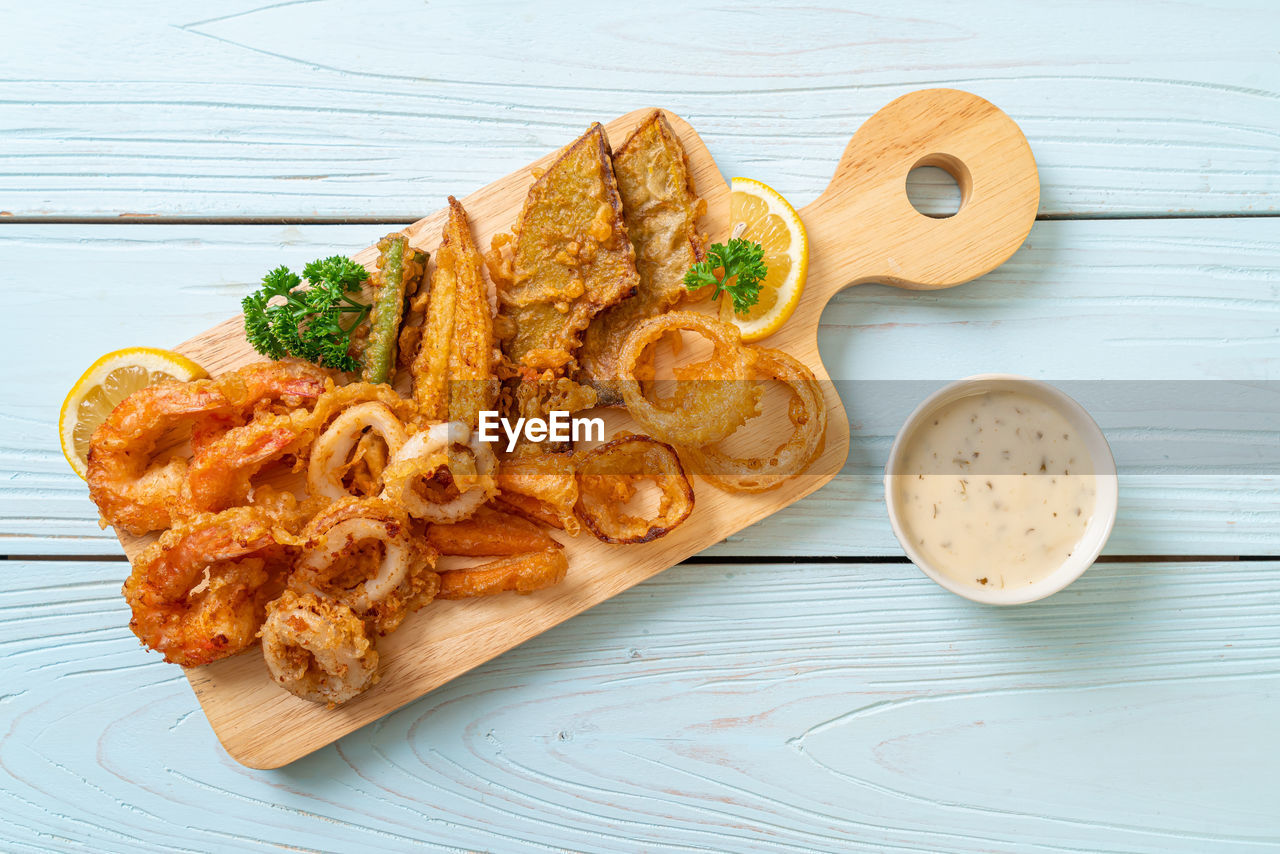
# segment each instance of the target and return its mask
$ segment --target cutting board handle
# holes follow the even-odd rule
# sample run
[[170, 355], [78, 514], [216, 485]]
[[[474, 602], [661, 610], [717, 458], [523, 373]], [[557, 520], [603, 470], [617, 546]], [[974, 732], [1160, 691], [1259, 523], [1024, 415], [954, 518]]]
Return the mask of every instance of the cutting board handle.
[[[810, 239], [810, 266], [802, 307], [810, 316], [804, 326], [816, 326], [823, 307], [835, 293], [853, 284], [876, 282], [911, 289], [944, 289], [984, 275], [1008, 259], [1025, 240], [1034, 222], [1039, 202], [1038, 174], [1032, 152], [1021, 130], [1003, 111], [976, 95], [950, 88], [915, 91], [896, 99], [866, 121], [849, 142], [830, 184], [820, 197], [800, 211]], [[959, 212], [947, 218], [933, 218], [916, 211], [906, 193], [907, 173], [919, 166], [937, 166], [950, 173], [962, 190]]]

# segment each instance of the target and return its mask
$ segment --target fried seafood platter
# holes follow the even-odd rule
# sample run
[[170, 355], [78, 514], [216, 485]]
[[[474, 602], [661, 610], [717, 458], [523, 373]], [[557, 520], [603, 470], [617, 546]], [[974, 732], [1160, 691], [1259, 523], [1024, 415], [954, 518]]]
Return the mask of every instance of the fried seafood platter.
[[[230, 756], [253, 768], [278, 767], [307, 754], [814, 492], [841, 470], [848, 452], [848, 420], [817, 353], [817, 320], [827, 299], [849, 283], [893, 278], [862, 249], [847, 250], [855, 207], [863, 219], [896, 213], [906, 191], [872, 181], [869, 201], [853, 203], [843, 180], [856, 173], [858, 134], [827, 193], [802, 212], [814, 246], [806, 296], [792, 320], [759, 346], [743, 345], [735, 328], [678, 286], [679, 275], [731, 232], [728, 185], [693, 128], [667, 111], [640, 110], [587, 130], [562, 148], [352, 256], [381, 287], [360, 345], [377, 356], [340, 371], [289, 358], [266, 361], [246, 340], [246, 317], [229, 320], [177, 348], [213, 378], [151, 387], [125, 400], [95, 436], [88, 463], [91, 493], [134, 564], [125, 591], [141, 641], [183, 667], [213, 728]], [[525, 440], [515, 449], [478, 442], [477, 417], [487, 409], [528, 417], [566, 410], [603, 420], [603, 436], [577, 443]], [[924, 148], [963, 138], [967, 125], [986, 122], [1005, 136], [973, 154], [1005, 165], [1019, 154], [996, 109], [971, 95], [942, 108], [965, 114], [955, 126], [914, 130]], [[944, 287], [981, 274], [1011, 254], [1026, 232], [971, 260], [943, 240], [952, 257], [911, 287]], [[156, 453], [177, 421], [189, 425], [190, 439], [169, 458]], [[972, 241], [993, 222], [960, 214]], [[909, 147], [895, 153], [905, 174], [921, 157]], [[907, 105], [898, 123], [920, 122], [920, 105]], [[865, 142], [883, 150], [887, 131], [878, 126]], [[977, 211], [995, 211], [1009, 198], [997, 192]], [[642, 481], [651, 487], [644, 502], [633, 501]]]

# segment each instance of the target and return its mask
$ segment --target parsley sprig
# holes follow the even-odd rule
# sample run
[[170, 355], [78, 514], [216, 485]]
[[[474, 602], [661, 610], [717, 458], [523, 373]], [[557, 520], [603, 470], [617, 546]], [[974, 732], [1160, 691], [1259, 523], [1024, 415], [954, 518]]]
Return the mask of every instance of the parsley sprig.
[[272, 359], [295, 356], [338, 370], [351, 371], [359, 368], [359, 361], [351, 355], [351, 334], [369, 314], [370, 307], [348, 295], [359, 291], [368, 274], [365, 268], [345, 256], [334, 256], [308, 263], [302, 272], [309, 287], [301, 289], [302, 279], [283, 265], [264, 276], [261, 289], [245, 297], [242, 302], [247, 341], [260, 353]]
[[[745, 316], [757, 302], [762, 283], [767, 273], [767, 267], [763, 260], [764, 249], [760, 244], [741, 238], [731, 238], [727, 244], [714, 244], [709, 248], [706, 260], [693, 265], [683, 279], [686, 288], [694, 292], [708, 286], [715, 286], [712, 299], [718, 299], [723, 291], [730, 295], [735, 313]], [[721, 276], [716, 275], [717, 270], [721, 271]]]

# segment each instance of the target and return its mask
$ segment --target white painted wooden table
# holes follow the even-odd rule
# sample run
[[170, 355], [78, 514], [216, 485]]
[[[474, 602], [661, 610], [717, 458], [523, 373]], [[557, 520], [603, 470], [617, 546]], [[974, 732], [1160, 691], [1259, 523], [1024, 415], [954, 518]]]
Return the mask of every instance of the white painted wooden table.
[[[10, 310], [0, 353], [0, 552], [0, 850], [487, 850], [1280, 851], [1280, 481], [1272, 471], [1225, 471], [1173, 458], [1124, 475], [1120, 518], [1104, 562], [1052, 600], [1011, 611], [978, 607], [943, 592], [902, 560], [884, 516], [877, 473], [901, 414], [930, 386], [989, 369], [1051, 379], [1280, 382], [1280, 6], [1254, 3], [911, 4], [643, 4], [585, 15], [571, 4], [301, 2], [0, 4], [0, 273]], [[996, 273], [954, 291], [913, 295], [871, 285], [843, 294], [824, 315], [823, 354], [853, 419], [854, 447], [845, 473], [825, 491], [280, 772], [246, 771], [221, 752], [180, 672], [136, 645], [118, 589], [128, 566], [56, 447], [57, 405], [78, 372], [104, 350], [135, 344], [171, 345], [226, 317], [268, 267], [355, 248], [565, 142], [591, 120], [662, 104], [692, 121], [727, 174], [753, 175], [803, 204], [820, 192], [852, 130], [893, 96], [927, 86], [958, 86], [993, 100], [1024, 127], [1042, 169], [1042, 216], [1024, 249]], [[1143, 417], [1118, 404], [1094, 411], [1114, 443], [1143, 447]], [[1275, 424], [1254, 413], [1226, 438], [1248, 444], [1280, 441]], [[924, 178], [925, 204], [943, 205], [946, 189]]]

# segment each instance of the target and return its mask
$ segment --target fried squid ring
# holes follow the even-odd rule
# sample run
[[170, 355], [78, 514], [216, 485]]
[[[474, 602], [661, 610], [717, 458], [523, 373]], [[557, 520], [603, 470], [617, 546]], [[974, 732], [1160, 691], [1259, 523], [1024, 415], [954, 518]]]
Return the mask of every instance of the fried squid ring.
[[364, 624], [347, 605], [310, 594], [299, 595], [291, 591], [286, 591], [267, 607], [268, 614], [260, 632], [265, 660], [272, 679], [291, 693], [303, 699], [332, 706], [348, 701], [366, 690], [378, 681], [378, 654]]
[[133, 612], [130, 627], [144, 645], [162, 653], [166, 661], [189, 667], [206, 664], [243, 650], [252, 643], [264, 617], [264, 605], [279, 594], [295, 551], [288, 546], [294, 540], [286, 524], [264, 508], [240, 507], [219, 513], [196, 515], [164, 533], [134, 560], [132, 570], [121, 591]]
[[[481, 441], [464, 422], [436, 423], [410, 436], [391, 459], [382, 476], [385, 484], [382, 498], [405, 509], [414, 518], [436, 523], [456, 522], [469, 517], [497, 493], [495, 476], [497, 462], [490, 445]], [[425, 479], [432, 490], [444, 492], [440, 501], [430, 500], [417, 488]], [[444, 469], [449, 480], [443, 483], [438, 479]]]
[[301, 534], [307, 539], [288, 585], [296, 592], [314, 594], [343, 603], [381, 635], [393, 631], [408, 614], [433, 600], [439, 587], [439, 577], [433, 572], [435, 551], [409, 535], [406, 516], [380, 499], [348, 497], [329, 506], [313, 517]]
[[769, 455], [757, 458], [733, 458], [713, 445], [682, 449], [697, 472], [723, 490], [754, 493], [767, 491], [781, 485], [786, 479], [806, 471], [822, 452], [825, 444], [827, 409], [822, 388], [809, 368], [785, 352], [774, 349], [758, 349], [754, 373], [757, 378], [774, 380], [786, 385], [790, 392], [789, 417], [794, 429], [789, 438]]
[[369, 402], [383, 403], [404, 425], [417, 419], [417, 408], [413, 401], [402, 398], [390, 385], [359, 382], [330, 389], [317, 400], [313, 410], [314, 424], [317, 434], [323, 433], [333, 419], [346, 410], [358, 404]]
[[[620, 354], [620, 385], [626, 406], [632, 417], [657, 438], [679, 445], [700, 446], [724, 439], [758, 412], [761, 388], [749, 379], [756, 352], [742, 345], [739, 330], [734, 326], [694, 312], [680, 311], [655, 316], [638, 324], [628, 336]], [[676, 384], [672, 396], [658, 404], [646, 398], [641, 388], [637, 370], [647, 349], [670, 330], [686, 330], [700, 333], [713, 343], [713, 352], [707, 361], [674, 369]]]
[[308, 468], [308, 488], [311, 495], [336, 500], [350, 494], [343, 482], [353, 452], [364, 439], [373, 434], [382, 439], [391, 457], [397, 454], [408, 438], [403, 425], [390, 408], [380, 402], [365, 402], [353, 406], [341, 412], [313, 443]]
[[[644, 543], [662, 537], [681, 524], [694, 509], [694, 493], [676, 452], [671, 446], [646, 436], [629, 435], [616, 438], [587, 452], [578, 462], [579, 498], [576, 509], [587, 528], [602, 542], [617, 544]], [[654, 482], [660, 494], [656, 517], [649, 519], [628, 514], [625, 507], [637, 493], [637, 483], [648, 480]]]
[[437, 598], [449, 600], [482, 597], [510, 591], [526, 594], [553, 586], [563, 580], [567, 572], [568, 562], [564, 551], [559, 548], [545, 551], [507, 557], [470, 568], [446, 571], [440, 574], [441, 584]]
[[233, 406], [214, 380], [199, 380], [191, 382], [165, 382], [138, 390], [123, 400], [93, 434], [88, 455], [87, 480], [91, 498], [98, 507], [104, 523], [114, 525], [136, 535], [170, 527], [174, 520], [193, 512], [187, 480], [188, 462], [177, 457], [163, 461], [153, 461], [157, 445], [167, 432], [214, 413], [227, 413]]

